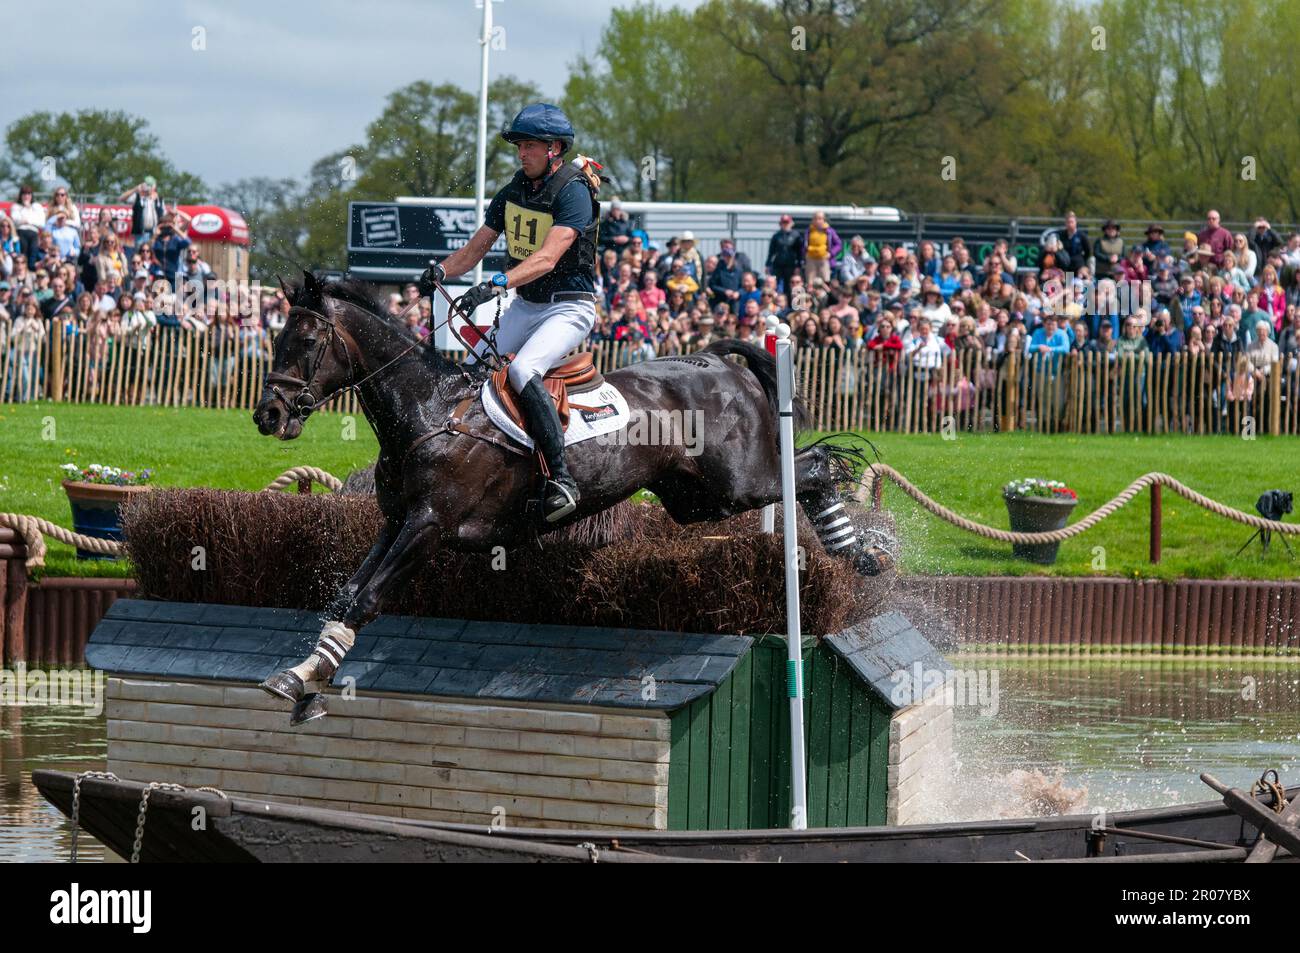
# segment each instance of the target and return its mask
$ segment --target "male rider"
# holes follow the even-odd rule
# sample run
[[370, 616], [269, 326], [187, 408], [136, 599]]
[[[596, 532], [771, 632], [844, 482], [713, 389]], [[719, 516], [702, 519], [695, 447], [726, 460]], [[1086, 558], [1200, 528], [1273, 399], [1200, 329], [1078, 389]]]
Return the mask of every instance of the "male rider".
[[530, 435], [543, 455], [550, 474], [542, 498], [543, 519], [558, 522], [576, 509], [580, 492], [565, 463], [563, 429], [554, 403], [542, 384], [542, 376], [586, 340], [596, 320], [595, 301], [596, 247], [600, 210], [592, 184], [581, 170], [561, 158], [573, 144], [574, 130], [567, 116], [555, 105], [540, 103], [524, 107], [500, 135], [517, 147], [521, 170], [491, 201], [484, 223], [466, 245], [425, 270], [419, 282], [421, 293], [432, 294], [435, 284], [469, 271], [484, 257], [502, 232], [506, 232], [507, 269], [478, 284], [457, 299], [454, 305], [465, 315], [514, 288], [518, 292], [502, 317], [495, 345], [501, 354], [516, 352], [507, 372]]

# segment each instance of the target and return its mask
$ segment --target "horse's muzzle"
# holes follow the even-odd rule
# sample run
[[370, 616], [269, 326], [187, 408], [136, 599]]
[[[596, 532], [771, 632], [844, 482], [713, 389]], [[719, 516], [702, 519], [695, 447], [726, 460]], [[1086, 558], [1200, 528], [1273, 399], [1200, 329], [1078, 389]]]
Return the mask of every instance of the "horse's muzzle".
[[299, 418], [291, 415], [283, 401], [277, 397], [267, 397], [258, 404], [253, 413], [253, 419], [262, 435], [273, 435], [282, 440], [290, 440], [299, 436], [303, 428], [303, 421]]

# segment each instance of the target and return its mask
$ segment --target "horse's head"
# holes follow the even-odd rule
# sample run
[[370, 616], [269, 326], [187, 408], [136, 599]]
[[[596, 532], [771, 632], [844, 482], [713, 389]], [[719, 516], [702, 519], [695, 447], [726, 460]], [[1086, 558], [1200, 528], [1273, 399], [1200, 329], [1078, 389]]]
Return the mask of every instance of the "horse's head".
[[304, 271], [304, 283], [290, 295], [291, 308], [285, 326], [276, 337], [271, 370], [266, 377], [261, 397], [253, 413], [253, 419], [262, 434], [290, 440], [300, 435], [307, 417], [329, 396], [352, 383], [351, 359], [344, 333], [338, 326], [334, 305], [324, 294], [321, 286], [310, 272]]

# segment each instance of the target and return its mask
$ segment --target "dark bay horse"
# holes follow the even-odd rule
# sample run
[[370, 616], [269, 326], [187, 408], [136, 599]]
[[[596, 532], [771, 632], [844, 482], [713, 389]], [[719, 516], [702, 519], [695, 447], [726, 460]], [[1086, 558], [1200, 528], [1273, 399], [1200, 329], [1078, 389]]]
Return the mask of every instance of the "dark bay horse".
[[[341, 621], [327, 623], [314, 653], [301, 665], [269, 677], [262, 687], [295, 703], [294, 723], [324, 715], [323, 698], [313, 692], [329, 682], [358, 631], [380, 614], [387, 594], [413, 571], [427, 544], [471, 550], [516, 546], [541, 531], [531, 504], [540, 490], [537, 459], [513, 443], [488, 419], [481, 400], [472, 400], [455, 429], [449, 425], [457, 408], [480, 388], [487, 375], [486, 364], [456, 365], [387, 316], [362, 287], [346, 282], [323, 284], [307, 273], [301, 286], [290, 289], [291, 311], [275, 343], [272, 366], [253, 416], [261, 433], [287, 440], [298, 436], [312, 411], [334, 394], [353, 385], [381, 447], [374, 482], [384, 524], [371, 551], [340, 591], [334, 607]], [[721, 519], [780, 500], [776, 361], [762, 349], [744, 342], [721, 340], [694, 354], [650, 360], [605, 375], [625, 396], [632, 416], [676, 412], [701, 422], [693, 442], [687, 443], [681, 428], [666, 428], [673, 436], [647, 445], [631, 440], [586, 439], [566, 449], [569, 467], [581, 490], [580, 508], [559, 526], [608, 509], [643, 488], [655, 493], [670, 516], [680, 523]], [[874, 546], [847, 516], [838, 486], [852, 477], [852, 460], [844, 448], [818, 441], [797, 452], [796, 494], [826, 549], [849, 560], [862, 574], [875, 575], [888, 564], [889, 554]], [[796, 431], [805, 420], [801, 405], [796, 409]], [[727, 358], [742, 355], [745, 365]]]

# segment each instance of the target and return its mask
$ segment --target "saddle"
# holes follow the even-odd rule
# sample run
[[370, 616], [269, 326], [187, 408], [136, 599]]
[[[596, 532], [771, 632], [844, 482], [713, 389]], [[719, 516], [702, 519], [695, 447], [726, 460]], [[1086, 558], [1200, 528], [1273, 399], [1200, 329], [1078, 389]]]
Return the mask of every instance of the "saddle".
[[[548, 371], [543, 378], [543, 386], [553, 399], [563, 428], [567, 430], [569, 422], [569, 395], [589, 392], [602, 386], [605, 380], [594, 365], [592, 352], [584, 351], [575, 355], [564, 363]], [[522, 429], [527, 430], [524, 418], [516, 403], [514, 391], [509, 382], [507, 374], [509, 363], [515, 355], [509, 354], [503, 366], [491, 375], [492, 388], [499, 401], [514, 422]]]

